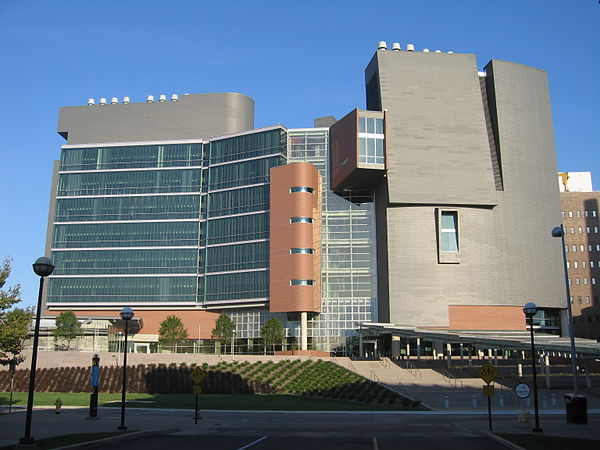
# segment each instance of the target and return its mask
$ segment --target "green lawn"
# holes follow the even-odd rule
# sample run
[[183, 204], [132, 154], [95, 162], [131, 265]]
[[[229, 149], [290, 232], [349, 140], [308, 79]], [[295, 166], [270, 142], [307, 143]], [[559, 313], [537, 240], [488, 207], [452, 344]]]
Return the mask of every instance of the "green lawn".
[[[273, 410], [290, 411], [309, 410], [320, 411], [324, 410], [337, 411], [389, 411], [413, 408], [400, 408], [387, 405], [371, 405], [328, 399], [321, 399], [298, 396], [274, 394], [270, 395], [249, 394], [211, 395], [200, 395], [200, 409], [240, 410]], [[191, 394], [127, 394], [127, 407], [193, 409], [195, 404], [195, 396]], [[63, 406], [89, 406], [90, 393], [36, 393], [34, 400], [35, 406], [54, 406], [56, 400], [59, 396]], [[99, 394], [99, 406], [120, 406], [121, 394]], [[27, 402], [27, 393], [13, 393], [13, 405], [25, 406]], [[0, 405], [8, 405], [9, 394], [0, 392]]]
[[507, 440], [528, 450], [563, 450], [567, 449], [588, 450], [597, 450], [600, 446], [600, 441], [595, 440], [561, 437], [525, 434], [494, 433]]

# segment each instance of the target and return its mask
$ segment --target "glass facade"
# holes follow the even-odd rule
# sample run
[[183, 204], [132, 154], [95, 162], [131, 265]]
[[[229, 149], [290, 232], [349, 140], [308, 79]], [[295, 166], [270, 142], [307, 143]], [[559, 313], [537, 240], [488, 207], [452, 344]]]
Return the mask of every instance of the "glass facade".
[[110, 145], [99, 147], [63, 147], [60, 160], [51, 253], [57, 269], [49, 280], [47, 303], [79, 305], [132, 303], [161, 304], [233, 303], [268, 299], [268, 274], [269, 170], [286, 162], [287, 134], [280, 126], [221, 139], [182, 144]]
[[359, 117], [359, 163], [376, 164], [380, 164], [385, 165], [385, 147], [384, 124], [384, 119], [364, 117]]

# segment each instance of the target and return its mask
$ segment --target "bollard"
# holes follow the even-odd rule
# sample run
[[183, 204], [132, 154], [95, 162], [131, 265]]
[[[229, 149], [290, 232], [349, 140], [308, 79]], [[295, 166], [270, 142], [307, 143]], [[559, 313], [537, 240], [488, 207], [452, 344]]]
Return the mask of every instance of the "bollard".
[[444, 408], [447, 409], [449, 408], [449, 399], [448, 395], [444, 395]]
[[500, 408], [504, 408], [504, 400], [503, 395], [501, 392], [498, 397], [499, 402], [499, 406]]
[[61, 397], [58, 397], [55, 402], [55, 414], [58, 415], [61, 413], [62, 402], [60, 398]]
[[551, 394], [551, 406], [556, 407], [557, 405], [556, 395], [554, 394], [555, 393]]
[[472, 397], [472, 408], [477, 408], [477, 399], [475, 394], [473, 394]]

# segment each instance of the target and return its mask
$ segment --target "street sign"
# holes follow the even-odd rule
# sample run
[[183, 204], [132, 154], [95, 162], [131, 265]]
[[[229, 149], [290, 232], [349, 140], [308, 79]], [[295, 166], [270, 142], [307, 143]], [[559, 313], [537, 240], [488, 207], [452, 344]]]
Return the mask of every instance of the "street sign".
[[489, 397], [493, 396], [494, 394], [494, 386], [489, 384], [485, 386], [483, 386], [483, 390], [484, 396]]
[[194, 385], [193, 388], [193, 394], [200, 395], [201, 393], [201, 386], [199, 385]]
[[493, 365], [488, 362], [484, 363], [478, 372], [479, 376], [488, 384], [490, 384], [499, 374], [497, 370]]
[[524, 383], [519, 383], [515, 388], [515, 395], [520, 398], [524, 399], [529, 397], [531, 393], [531, 389], [528, 384]]
[[199, 385], [205, 377], [206, 379], [206, 372], [205, 372], [198, 367], [196, 367], [192, 372], [190, 376], [191, 376], [193, 383]]

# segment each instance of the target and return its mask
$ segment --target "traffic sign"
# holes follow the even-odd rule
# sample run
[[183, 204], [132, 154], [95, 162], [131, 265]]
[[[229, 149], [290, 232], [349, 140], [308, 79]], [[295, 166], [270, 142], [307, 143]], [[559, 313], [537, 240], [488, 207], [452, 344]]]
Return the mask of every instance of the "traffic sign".
[[525, 383], [519, 383], [515, 388], [515, 395], [520, 398], [524, 399], [529, 397], [531, 393], [531, 389], [529, 385]]
[[488, 384], [490, 384], [499, 374], [497, 370], [493, 365], [488, 362], [484, 363], [478, 372], [479, 376]]
[[206, 372], [205, 372], [198, 367], [196, 367], [192, 372], [190, 376], [191, 376], [193, 383], [199, 385], [205, 377], [206, 379]]
[[489, 384], [484, 386], [483, 387], [483, 392], [484, 396], [489, 397], [493, 396], [494, 394], [494, 386]]

